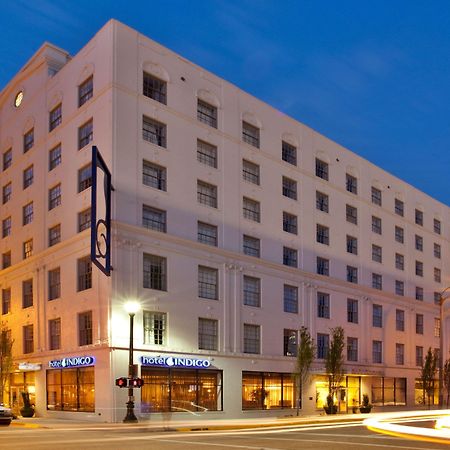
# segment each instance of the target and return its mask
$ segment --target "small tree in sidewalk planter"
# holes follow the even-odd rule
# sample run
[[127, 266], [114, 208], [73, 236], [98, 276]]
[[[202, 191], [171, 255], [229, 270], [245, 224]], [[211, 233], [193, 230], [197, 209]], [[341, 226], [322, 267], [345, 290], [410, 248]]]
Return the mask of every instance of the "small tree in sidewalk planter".
[[329, 378], [329, 393], [327, 397], [327, 407], [325, 407], [326, 414], [337, 414], [337, 407], [334, 403], [334, 399], [337, 394], [343, 378], [343, 373], [344, 357], [343, 353], [345, 345], [345, 338], [344, 329], [340, 326], [331, 329], [331, 342], [326, 357], [325, 364], [325, 368]]
[[428, 408], [431, 409], [431, 400], [433, 399], [434, 404], [434, 392], [435, 376], [437, 371], [438, 359], [439, 357], [436, 351], [433, 351], [430, 346], [424, 359], [421, 370], [421, 374], [420, 379], [422, 383], [423, 391], [424, 405], [427, 397], [428, 403]]
[[22, 417], [33, 417], [35, 412], [34, 407], [31, 403], [30, 400], [30, 394], [27, 392], [22, 392], [21, 394], [22, 396], [24, 405], [20, 410]]
[[369, 400], [369, 396], [367, 394], [363, 394], [363, 398], [362, 403], [359, 408], [361, 413], [370, 413], [373, 406], [370, 402]]

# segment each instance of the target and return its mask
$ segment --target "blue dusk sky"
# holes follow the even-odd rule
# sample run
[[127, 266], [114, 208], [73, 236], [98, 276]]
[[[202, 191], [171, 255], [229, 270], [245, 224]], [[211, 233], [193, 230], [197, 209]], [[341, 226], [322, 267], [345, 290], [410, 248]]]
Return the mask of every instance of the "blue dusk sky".
[[0, 27], [2, 34], [0, 45], [0, 91], [42, 44], [48, 41], [74, 54], [111, 18], [119, 20], [273, 106], [448, 205], [450, 196], [450, 1], [396, 0], [363, 1], [277, 0], [164, 0], [128, 1], [116, 0], [0, 0]]

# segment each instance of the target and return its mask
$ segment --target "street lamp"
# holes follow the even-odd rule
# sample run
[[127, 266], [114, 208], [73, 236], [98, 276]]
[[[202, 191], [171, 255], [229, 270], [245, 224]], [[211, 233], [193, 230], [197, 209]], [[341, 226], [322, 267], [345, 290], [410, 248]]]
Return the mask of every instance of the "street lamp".
[[440, 339], [439, 362], [439, 407], [442, 408], [443, 406], [443, 377], [444, 355], [444, 304], [446, 300], [450, 298], [450, 296], [444, 297], [445, 292], [447, 292], [450, 288], [448, 285], [439, 295], [440, 319]]
[[125, 417], [123, 420], [124, 423], [134, 423], [139, 422], [134, 413], [134, 399], [133, 388], [131, 384], [131, 380], [135, 377], [135, 374], [133, 360], [133, 335], [134, 317], [136, 312], [140, 310], [140, 305], [136, 302], [130, 301], [125, 304], [125, 310], [128, 312], [130, 320], [129, 325], [129, 353], [128, 376], [128, 391], [127, 412]]

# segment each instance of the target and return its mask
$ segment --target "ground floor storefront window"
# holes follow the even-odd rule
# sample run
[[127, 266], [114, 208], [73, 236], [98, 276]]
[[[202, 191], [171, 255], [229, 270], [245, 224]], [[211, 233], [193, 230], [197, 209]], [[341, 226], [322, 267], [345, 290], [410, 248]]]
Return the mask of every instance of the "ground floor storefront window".
[[67, 411], [88, 412], [95, 412], [95, 406], [94, 367], [55, 369], [47, 370], [47, 410]]
[[174, 412], [181, 411], [217, 411], [222, 410], [222, 372], [213, 370], [155, 368], [141, 367], [141, 376], [144, 381], [144, 385], [141, 389], [141, 412], [145, 413], [170, 411]]
[[22, 393], [29, 393], [30, 402], [33, 406], [35, 403], [35, 374], [34, 370], [29, 372], [20, 372], [12, 373], [10, 377], [10, 404], [13, 411], [17, 416], [20, 412], [20, 408], [24, 406]]
[[406, 378], [380, 377], [372, 377], [372, 396], [371, 401], [373, 405], [380, 406], [391, 406], [406, 405]]
[[423, 388], [423, 382], [419, 379], [415, 379], [415, 405], [439, 405], [439, 380], [434, 380], [431, 387], [430, 398]]
[[294, 380], [292, 374], [288, 373], [252, 372], [242, 372], [242, 410], [286, 408], [292, 408], [295, 404], [295, 395]]

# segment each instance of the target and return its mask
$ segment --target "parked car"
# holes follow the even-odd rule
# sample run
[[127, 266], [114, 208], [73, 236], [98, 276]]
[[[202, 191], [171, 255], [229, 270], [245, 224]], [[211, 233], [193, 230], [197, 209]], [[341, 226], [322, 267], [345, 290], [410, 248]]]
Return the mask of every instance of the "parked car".
[[12, 412], [10, 408], [6, 407], [2, 404], [0, 404], [0, 425], [9, 426], [13, 418], [13, 416]]

